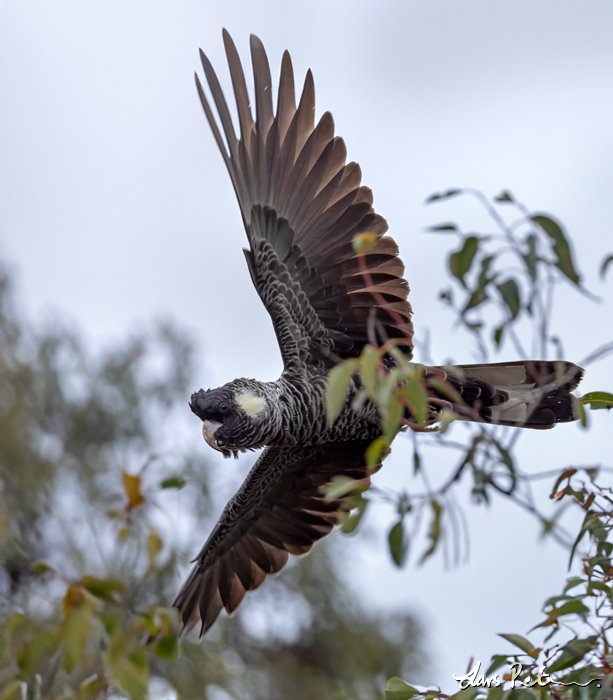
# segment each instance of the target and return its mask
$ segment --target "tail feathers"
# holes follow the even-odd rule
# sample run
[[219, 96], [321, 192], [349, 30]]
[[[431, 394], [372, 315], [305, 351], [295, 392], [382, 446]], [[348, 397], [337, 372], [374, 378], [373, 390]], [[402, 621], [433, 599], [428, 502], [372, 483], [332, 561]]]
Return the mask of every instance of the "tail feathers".
[[450, 402], [454, 411], [468, 420], [504, 425], [542, 429], [554, 427], [556, 423], [572, 421], [578, 418], [575, 407], [575, 399], [571, 393], [581, 381], [584, 370], [573, 363], [561, 361], [521, 361], [517, 362], [437, 368], [428, 368], [432, 376], [445, 374], [445, 380], [451, 391], [434, 392], [441, 398]]

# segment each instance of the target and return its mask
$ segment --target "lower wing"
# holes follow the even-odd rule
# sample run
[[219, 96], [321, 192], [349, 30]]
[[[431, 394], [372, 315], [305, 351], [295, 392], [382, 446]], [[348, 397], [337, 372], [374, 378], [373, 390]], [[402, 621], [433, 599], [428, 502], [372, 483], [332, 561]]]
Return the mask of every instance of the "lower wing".
[[321, 488], [331, 482], [334, 476], [341, 474], [369, 485], [372, 471], [367, 468], [364, 455], [370, 441], [344, 442], [303, 447], [269, 447], [264, 450], [238, 491], [226, 506], [221, 517], [197, 558], [195, 566], [174, 602], [180, 612], [186, 634], [200, 621], [202, 635], [214, 623], [223, 607], [229, 614], [234, 612], [247, 592], [257, 589], [268, 576], [279, 571], [287, 562], [289, 554], [300, 555], [309, 551], [315, 542], [329, 533], [338, 522], [339, 515], [347, 510], [346, 498], [326, 499]]

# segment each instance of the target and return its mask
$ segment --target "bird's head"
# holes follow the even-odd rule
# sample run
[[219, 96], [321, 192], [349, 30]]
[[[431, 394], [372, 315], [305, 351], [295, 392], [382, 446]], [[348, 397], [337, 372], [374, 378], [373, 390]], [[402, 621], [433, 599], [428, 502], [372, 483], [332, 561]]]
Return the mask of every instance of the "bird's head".
[[223, 453], [224, 457], [237, 456], [237, 452], [261, 446], [261, 441], [257, 439], [257, 429], [261, 419], [266, 412], [266, 399], [253, 388], [244, 386], [236, 380], [217, 389], [196, 391], [191, 397], [190, 408], [203, 422], [203, 436], [208, 445]]

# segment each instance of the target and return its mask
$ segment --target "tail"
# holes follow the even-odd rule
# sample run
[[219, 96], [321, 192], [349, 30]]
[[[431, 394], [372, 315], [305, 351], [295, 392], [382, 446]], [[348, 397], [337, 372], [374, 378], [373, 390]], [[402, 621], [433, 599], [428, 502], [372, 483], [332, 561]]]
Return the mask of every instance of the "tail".
[[427, 376], [445, 379], [448, 390], [434, 390], [439, 402], [451, 404], [451, 408], [465, 419], [493, 424], [542, 429], [554, 427], [556, 423], [576, 420], [579, 416], [575, 407], [576, 399], [571, 393], [581, 381], [584, 370], [573, 363], [561, 361], [520, 361], [507, 363], [480, 364], [440, 368], [428, 368]]

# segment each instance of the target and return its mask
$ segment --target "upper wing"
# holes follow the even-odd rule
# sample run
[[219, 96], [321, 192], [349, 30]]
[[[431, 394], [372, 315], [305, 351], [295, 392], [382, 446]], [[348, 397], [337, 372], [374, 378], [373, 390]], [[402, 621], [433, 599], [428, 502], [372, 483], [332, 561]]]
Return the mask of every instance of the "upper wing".
[[236, 609], [246, 593], [260, 587], [267, 575], [277, 573], [286, 564], [289, 554], [304, 554], [310, 550], [314, 542], [329, 533], [337, 522], [339, 513], [346, 508], [345, 499], [327, 500], [319, 489], [329, 483], [334, 475], [341, 474], [368, 484], [370, 473], [365, 463], [364, 453], [370, 441], [348, 442], [302, 447], [268, 447], [261, 455], [238, 491], [226, 506], [221, 517], [197, 558], [196, 565], [173, 604], [180, 612], [186, 633], [201, 619], [201, 635], [213, 624], [224, 606], [229, 614]]
[[[221, 123], [222, 135], [197, 75], [196, 81], [202, 105], [233, 182], [251, 248], [246, 254], [254, 284], [273, 320], [287, 370], [295, 361], [324, 362], [331, 354], [341, 358], [358, 355], [366, 343], [369, 314], [373, 308], [381, 335], [397, 339], [407, 353], [411, 353], [413, 332], [407, 282], [403, 279], [404, 268], [394, 240], [385, 235], [387, 221], [373, 211], [371, 190], [361, 185], [361, 170], [356, 163], [346, 164], [346, 149], [342, 139], [334, 136], [333, 116], [327, 111], [315, 127], [314, 118], [314, 89], [312, 73], [308, 72], [298, 108], [295, 103], [294, 79], [290, 55], [285, 51], [282, 63], [276, 114], [273, 109], [271, 74], [262, 41], [251, 35], [251, 51], [254, 75], [256, 117], [254, 122], [242, 67], [233, 40], [224, 29], [223, 36], [237, 107], [241, 135], [236, 136], [230, 113], [215, 72], [202, 50], [201, 61]], [[361, 232], [374, 232], [378, 241], [364, 254], [362, 267], [352, 247], [352, 239]]]

